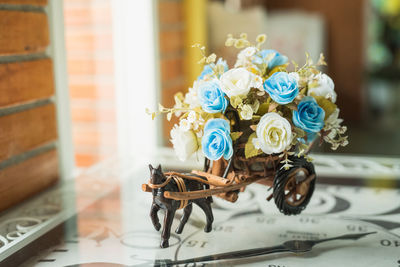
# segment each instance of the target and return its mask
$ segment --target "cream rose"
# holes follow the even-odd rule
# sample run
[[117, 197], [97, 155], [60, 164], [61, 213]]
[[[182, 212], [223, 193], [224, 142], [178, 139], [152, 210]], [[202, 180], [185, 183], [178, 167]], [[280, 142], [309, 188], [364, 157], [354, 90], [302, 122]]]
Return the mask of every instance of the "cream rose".
[[316, 75], [312, 81], [312, 83], [316, 81], [318, 84], [317, 86], [309, 88], [308, 93], [309, 96], [313, 94], [317, 96], [322, 96], [326, 98], [330, 98], [333, 103], [337, 102], [336, 101], [337, 95], [335, 91], [334, 90], [334, 83], [331, 78], [327, 75], [322, 73], [320, 73]]
[[177, 125], [175, 125], [171, 131], [170, 133], [171, 137], [171, 141], [173, 145], [173, 147], [178, 158], [182, 161], [184, 161], [195, 152], [198, 150], [199, 146], [197, 142], [197, 138], [194, 132], [191, 130], [186, 131], [182, 129]]
[[255, 79], [255, 75], [250, 72], [244, 68], [234, 68], [221, 75], [220, 79], [221, 83], [221, 88], [224, 93], [229, 97], [236, 96], [246, 96], [250, 90], [251, 87], [254, 87]]
[[255, 148], [261, 149], [264, 153], [268, 154], [279, 153], [285, 150], [290, 144], [292, 140], [292, 135], [291, 126], [288, 120], [276, 113], [271, 112], [266, 114], [262, 116], [258, 125], [256, 131], [257, 138], [254, 138], [253, 141]]

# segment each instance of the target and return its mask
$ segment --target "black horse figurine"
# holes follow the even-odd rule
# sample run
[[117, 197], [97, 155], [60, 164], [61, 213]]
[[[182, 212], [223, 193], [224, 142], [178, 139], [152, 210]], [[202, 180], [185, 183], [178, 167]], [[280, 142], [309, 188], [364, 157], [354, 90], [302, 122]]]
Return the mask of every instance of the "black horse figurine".
[[[165, 248], [169, 246], [170, 231], [176, 210], [180, 208], [182, 204], [180, 200], [169, 199], [164, 197], [164, 191], [176, 192], [180, 192], [180, 187], [185, 186], [187, 191], [192, 191], [208, 189], [208, 185], [205, 184], [198, 181], [183, 179], [184, 185], [180, 185], [172, 178], [166, 185], [159, 188], [152, 188], [153, 200], [150, 213], [150, 215], [152, 222], [156, 230], [159, 231], [161, 227], [157, 213], [161, 209], [165, 210], [164, 222], [160, 247]], [[212, 228], [213, 217], [211, 205], [212, 201], [212, 197], [207, 197], [198, 199], [188, 200], [186, 205], [183, 209], [183, 215], [176, 231], [177, 235], [181, 233], [192, 211], [192, 203], [196, 203], [204, 212], [206, 216], [207, 223], [204, 229], [205, 232], [210, 232]], [[167, 178], [163, 173], [160, 164], [157, 168], [153, 168], [152, 165], [149, 165], [151, 177], [150, 183], [154, 185], [160, 185], [166, 182]], [[193, 174], [186, 174], [188, 175], [195, 176]], [[197, 177], [205, 178], [200, 176], [196, 176]]]

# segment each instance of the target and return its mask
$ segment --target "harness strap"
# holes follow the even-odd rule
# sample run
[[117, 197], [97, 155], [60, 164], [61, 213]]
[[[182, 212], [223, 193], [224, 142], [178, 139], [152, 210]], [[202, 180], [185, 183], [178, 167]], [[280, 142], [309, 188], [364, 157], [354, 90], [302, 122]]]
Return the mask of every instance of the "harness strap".
[[191, 180], [197, 181], [205, 184], [212, 185], [208, 180], [204, 180], [204, 179], [192, 176], [186, 175], [176, 172], [165, 172], [164, 175], [168, 176], [166, 180], [161, 184], [153, 184], [149, 182], [148, 181], [148, 186], [152, 189], [157, 189], [161, 188], [165, 186], [170, 182], [173, 177], [180, 177]]
[[[181, 173], [175, 172], [167, 172], [163, 174], [171, 176], [176, 176], [184, 178], [190, 180], [198, 181], [198, 182], [210, 185], [214, 185], [209, 182], [209, 181], [198, 177], [187, 175]], [[208, 178], [206, 177], [205, 177], [206, 179]]]
[[166, 181], [161, 184], [153, 184], [149, 182], [148, 185], [151, 189], [157, 189], [161, 188], [165, 186], [170, 182], [173, 177], [174, 176], [171, 176], [167, 177]]
[[[172, 176], [178, 187], [179, 192], [187, 192], [186, 186], [183, 179], [180, 177], [176, 176]], [[188, 200], [180, 200], [180, 205], [178, 209], [181, 209], [187, 206], [188, 204]]]
[[[177, 185], [179, 192], [187, 192], [186, 186], [184, 180], [180, 177], [176, 175], [169, 175], [166, 180], [161, 184], [153, 184], [149, 182], [148, 185], [151, 189], [157, 189], [161, 188], [165, 186], [173, 179]], [[187, 206], [188, 204], [188, 200], [180, 200], [180, 205], [178, 209], [181, 209]]]

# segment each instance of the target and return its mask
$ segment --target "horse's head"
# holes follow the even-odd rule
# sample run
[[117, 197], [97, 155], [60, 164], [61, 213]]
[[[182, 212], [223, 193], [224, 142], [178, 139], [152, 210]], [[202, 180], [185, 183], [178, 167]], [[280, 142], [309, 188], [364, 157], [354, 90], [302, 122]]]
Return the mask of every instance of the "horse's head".
[[166, 178], [165, 177], [162, 171], [161, 165], [160, 165], [156, 168], [155, 168], [150, 164], [149, 163], [150, 175], [150, 182], [153, 184], [160, 184], [164, 182]]

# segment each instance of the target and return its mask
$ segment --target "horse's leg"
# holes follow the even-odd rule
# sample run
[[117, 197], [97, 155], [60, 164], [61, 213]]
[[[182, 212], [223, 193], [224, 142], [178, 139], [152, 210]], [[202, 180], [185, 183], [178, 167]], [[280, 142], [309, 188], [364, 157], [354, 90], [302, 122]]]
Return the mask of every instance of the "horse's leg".
[[159, 222], [158, 214], [157, 214], [160, 209], [160, 208], [154, 201], [151, 206], [150, 215], [152, 222], [153, 225], [156, 230], [159, 231], [161, 227], [161, 224]]
[[184, 208], [183, 215], [182, 217], [179, 225], [175, 232], [178, 234], [181, 234], [185, 225], [187, 222], [189, 218], [192, 211], [192, 204], [189, 204]]
[[211, 204], [206, 198], [201, 198], [203, 199], [199, 199], [195, 200], [195, 202], [204, 212], [206, 216], [207, 223], [205, 228], [204, 229], [205, 232], [209, 232], [212, 230], [212, 226], [213, 220], [214, 220], [212, 211]]
[[160, 243], [161, 248], [164, 248], [169, 247], [169, 241], [168, 241], [170, 237], [170, 232], [173, 220], [175, 215], [176, 209], [172, 208], [171, 209], [167, 209], [166, 212], [164, 219], [164, 223], [163, 227], [162, 238], [161, 245]]

